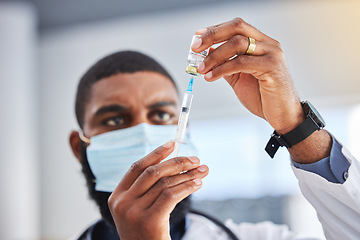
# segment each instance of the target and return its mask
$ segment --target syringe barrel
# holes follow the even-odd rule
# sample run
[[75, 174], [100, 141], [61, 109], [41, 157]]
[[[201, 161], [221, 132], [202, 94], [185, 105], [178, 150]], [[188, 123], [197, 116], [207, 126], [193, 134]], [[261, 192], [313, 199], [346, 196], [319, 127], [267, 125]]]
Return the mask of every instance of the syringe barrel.
[[183, 143], [185, 138], [186, 130], [186, 128], [189, 116], [189, 112], [181, 112], [180, 114], [178, 126], [176, 134], [175, 140], [181, 143]]
[[181, 113], [183, 109], [184, 108], [188, 108], [190, 110], [193, 97], [193, 93], [188, 91], [186, 91], [184, 95], [183, 102], [182, 101], [182, 106], [181, 106], [182, 108]]
[[178, 126], [176, 134], [175, 140], [181, 143], [183, 142], [185, 137], [187, 124], [188, 122], [193, 96], [192, 92], [187, 91], [184, 96], [181, 108], [179, 119]]

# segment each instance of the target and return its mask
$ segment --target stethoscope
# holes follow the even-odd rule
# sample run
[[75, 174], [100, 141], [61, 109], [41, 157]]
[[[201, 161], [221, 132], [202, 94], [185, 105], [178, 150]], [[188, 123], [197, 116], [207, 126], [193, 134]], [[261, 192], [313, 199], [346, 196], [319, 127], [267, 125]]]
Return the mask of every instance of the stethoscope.
[[220, 221], [209, 215], [205, 213], [195, 210], [192, 209], [188, 212], [202, 216], [208, 219], [218, 226], [222, 228], [230, 237], [233, 240], [240, 240], [231, 230]]

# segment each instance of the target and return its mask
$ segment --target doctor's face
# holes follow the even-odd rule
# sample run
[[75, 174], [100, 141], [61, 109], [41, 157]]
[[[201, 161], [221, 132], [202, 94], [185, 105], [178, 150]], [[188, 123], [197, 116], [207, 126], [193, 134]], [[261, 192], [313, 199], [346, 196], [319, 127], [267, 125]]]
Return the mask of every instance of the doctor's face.
[[91, 96], [89, 101], [85, 105], [83, 130], [86, 137], [91, 137], [109, 131], [131, 127], [142, 123], [146, 123], [156, 125], [163, 125], [176, 124], [178, 119], [179, 105], [178, 95], [175, 87], [171, 80], [161, 74], [153, 72], [142, 71], [134, 73], [120, 73], [103, 79], [93, 84], [91, 90]]

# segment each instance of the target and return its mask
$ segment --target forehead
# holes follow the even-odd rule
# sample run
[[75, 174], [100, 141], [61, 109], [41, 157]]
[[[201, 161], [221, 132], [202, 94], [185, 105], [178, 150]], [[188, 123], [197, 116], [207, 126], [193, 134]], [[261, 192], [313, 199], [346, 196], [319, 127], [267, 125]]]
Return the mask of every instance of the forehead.
[[104, 105], [119, 104], [129, 108], [141, 105], [147, 105], [157, 101], [163, 101], [165, 100], [178, 102], [178, 95], [175, 87], [171, 80], [163, 75], [158, 73], [143, 71], [145, 72], [127, 73], [120, 73], [100, 80], [92, 85], [89, 101], [85, 106], [85, 122], [86, 120], [86, 115], [92, 114], [99, 108]]

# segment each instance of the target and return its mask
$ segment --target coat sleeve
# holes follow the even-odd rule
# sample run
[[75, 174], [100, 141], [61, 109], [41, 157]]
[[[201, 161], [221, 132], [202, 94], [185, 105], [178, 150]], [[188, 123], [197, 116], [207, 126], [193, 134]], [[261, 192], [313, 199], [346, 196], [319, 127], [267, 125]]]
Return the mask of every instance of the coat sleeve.
[[360, 239], [360, 164], [358, 160], [354, 158], [351, 154], [345, 147], [341, 146], [342, 157], [345, 157], [351, 164], [348, 170], [348, 177], [344, 183], [333, 183], [329, 181], [317, 174], [291, 166], [298, 180], [301, 191], [305, 197], [315, 209], [324, 231], [325, 237], [328, 239]]

